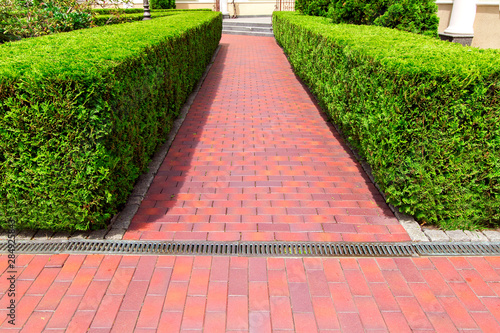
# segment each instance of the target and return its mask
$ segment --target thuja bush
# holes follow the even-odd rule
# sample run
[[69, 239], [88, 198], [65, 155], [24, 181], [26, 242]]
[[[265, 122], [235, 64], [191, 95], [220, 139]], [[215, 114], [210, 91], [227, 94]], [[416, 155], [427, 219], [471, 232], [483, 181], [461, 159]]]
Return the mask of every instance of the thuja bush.
[[375, 25], [437, 37], [437, 32], [439, 20], [437, 16], [437, 6], [434, 0], [296, 0], [296, 10], [307, 15], [329, 17], [333, 23], [342, 23], [370, 25]]
[[[117, 15], [117, 13], [110, 14], [96, 15], [93, 18], [92, 23], [96, 26], [100, 26], [112, 24], [128, 23], [136, 21], [142, 21], [144, 16], [143, 9], [141, 9], [140, 12], [122, 12]], [[168, 16], [172, 15], [176, 15], [176, 11], [165, 11], [151, 10], [151, 17], [154, 19], [160, 17]]]
[[324, 109], [340, 128], [348, 140], [371, 166], [376, 180], [387, 197], [388, 202], [413, 215], [421, 222], [432, 223], [445, 228], [473, 229], [500, 225], [500, 52], [496, 50], [483, 50], [440, 41], [434, 38], [375, 26], [332, 24], [326, 18], [306, 16], [295, 13], [274, 12], [273, 25], [276, 38], [287, 54], [294, 69], [316, 96]]
[[146, 21], [99, 27], [33, 38], [0, 45], [0, 176], [0, 225], [7, 228], [9, 221], [14, 221], [18, 229], [37, 228], [56, 230], [80, 230], [103, 227], [126, 200], [138, 176], [144, 172], [152, 155], [165, 138], [182, 105], [204, 71], [221, 38], [222, 20], [219, 12], [179, 12], [181, 13]]
[[152, 0], [150, 1], [151, 9], [175, 9], [176, 7], [175, 0]]

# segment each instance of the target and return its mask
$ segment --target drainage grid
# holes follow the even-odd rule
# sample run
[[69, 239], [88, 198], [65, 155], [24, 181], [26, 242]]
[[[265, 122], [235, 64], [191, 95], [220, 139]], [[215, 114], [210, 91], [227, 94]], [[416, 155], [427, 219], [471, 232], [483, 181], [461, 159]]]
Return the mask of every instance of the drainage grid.
[[[435, 242], [423, 243], [358, 243], [336, 242], [329, 243], [317, 242], [180, 242], [106, 240], [66, 240], [61, 241], [16, 241], [14, 254], [56, 254], [60, 253], [79, 254], [166, 255], [198, 255], [221, 256], [254, 256], [277, 257], [404, 257], [427, 256], [489, 256], [500, 255], [500, 242], [482, 243], [461, 242], [449, 243], [439, 243]], [[5, 254], [12, 250], [12, 244], [4, 241], [0, 243], [0, 254]]]

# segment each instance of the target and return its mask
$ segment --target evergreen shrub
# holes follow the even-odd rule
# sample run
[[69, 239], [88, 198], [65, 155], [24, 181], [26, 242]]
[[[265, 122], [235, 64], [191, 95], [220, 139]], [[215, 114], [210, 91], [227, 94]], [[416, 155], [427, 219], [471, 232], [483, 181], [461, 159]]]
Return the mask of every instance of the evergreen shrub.
[[99, 27], [27, 39], [0, 45], [0, 176], [0, 226], [9, 228], [9, 221], [15, 221], [17, 229], [83, 230], [103, 227], [125, 202], [139, 175], [145, 172], [150, 158], [159, 145], [163, 143], [179, 110], [206, 68], [220, 40], [222, 27], [222, 18], [219, 12], [184, 12], [147, 21]]
[[295, 7], [297, 11], [307, 15], [329, 17], [333, 23], [344, 23], [364, 25], [374, 25], [387, 27], [405, 31], [437, 37], [437, 32], [439, 21], [437, 14], [438, 9], [435, 0], [296, 0]]
[[287, 12], [274, 12], [273, 27], [277, 41], [285, 50], [295, 71], [310, 88], [334, 122], [339, 126], [347, 139], [360, 153], [372, 167], [375, 179], [387, 197], [389, 203], [399, 207], [404, 212], [414, 215], [419, 221], [436, 224], [444, 228], [476, 229], [500, 224], [500, 52], [496, 50], [482, 50], [442, 41], [429, 37], [381, 27], [330, 23], [328, 19]]

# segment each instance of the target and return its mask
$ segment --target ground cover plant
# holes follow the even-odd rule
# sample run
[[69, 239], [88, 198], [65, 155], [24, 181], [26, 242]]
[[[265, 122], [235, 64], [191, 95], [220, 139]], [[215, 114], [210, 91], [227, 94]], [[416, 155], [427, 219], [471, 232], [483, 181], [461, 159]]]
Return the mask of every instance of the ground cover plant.
[[434, 0], [296, 0], [295, 7], [297, 11], [307, 15], [329, 17], [333, 23], [342, 23], [370, 25], [375, 25], [437, 37], [439, 19], [437, 15], [438, 8]]
[[422, 223], [433, 223], [445, 228], [474, 229], [500, 225], [500, 52], [496, 50], [481, 50], [441, 41], [428, 37], [376, 26], [333, 24], [326, 18], [301, 15], [297, 13], [274, 12], [273, 27], [276, 38], [287, 54], [296, 72], [312, 90], [324, 109], [341, 129], [345, 136], [371, 166], [376, 180], [387, 197], [388, 202], [413, 215]]
[[103, 227], [126, 199], [139, 175], [146, 170], [150, 157], [163, 141], [182, 105], [206, 67], [220, 40], [222, 27], [221, 13], [206, 11], [189, 12], [183, 11], [177, 14], [146, 21], [99, 27], [27, 39], [0, 45], [0, 176], [0, 225], [6, 229], [13, 220], [18, 229], [82, 230]]

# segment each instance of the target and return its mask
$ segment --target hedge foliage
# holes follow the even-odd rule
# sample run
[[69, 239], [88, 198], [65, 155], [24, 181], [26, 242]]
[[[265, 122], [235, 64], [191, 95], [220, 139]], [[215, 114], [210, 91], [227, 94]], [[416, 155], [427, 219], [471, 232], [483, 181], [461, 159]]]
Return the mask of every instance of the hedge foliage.
[[165, 137], [185, 100], [206, 68], [220, 40], [222, 27], [222, 18], [219, 12], [184, 12], [152, 20], [80, 30], [7, 43], [0, 46], [0, 192], [0, 225], [6, 229], [9, 218], [15, 221], [18, 228], [38, 228], [56, 230], [82, 230], [102, 227], [125, 201], [139, 175], [145, 172], [150, 158]]
[[175, 9], [176, 7], [175, 0], [152, 0], [150, 1], [151, 9]]
[[[92, 23], [96, 26], [102, 26], [108, 24], [131, 23], [129, 22], [139, 21], [143, 20], [144, 15], [142, 9], [141, 12], [133, 13], [135, 12], [118, 15], [109, 14], [97, 15], [93, 16]], [[173, 15], [177, 13], [173, 11], [151, 11], [151, 16], [153, 19], [155, 18]]]
[[422, 34], [437, 37], [439, 20], [437, 13], [438, 8], [434, 0], [296, 0], [295, 7], [297, 11], [307, 15], [329, 17], [333, 23], [343, 23], [365, 25], [374, 25], [398, 29], [399, 30]]
[[372, 167], [376, 180], [386, 195], [388, 202], [413, 215], [420, 221], [437, 224], [445, 228], [473, 229], [500, 224], [500, 54], [498, 50], [483, 50], [440, 41], [433, 38], [380, 27], [342, 24], [333, 26], [326, 18], [301, 15], [297, 13], [274, 12], [273, 25], [276, 38], [287, 54], [294, 69], [310, 88], [335, 123], [339, 125], [346, 137]]

